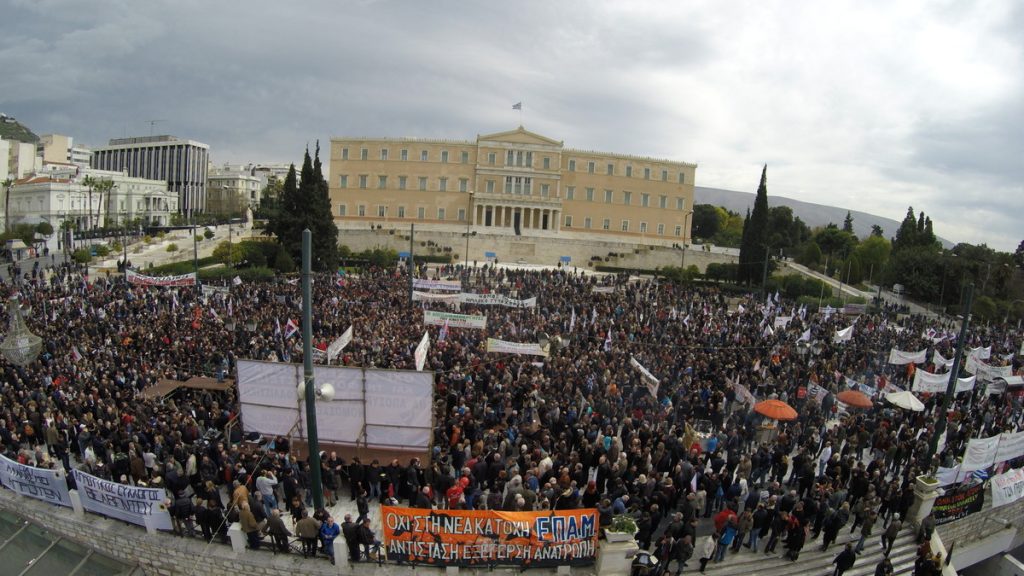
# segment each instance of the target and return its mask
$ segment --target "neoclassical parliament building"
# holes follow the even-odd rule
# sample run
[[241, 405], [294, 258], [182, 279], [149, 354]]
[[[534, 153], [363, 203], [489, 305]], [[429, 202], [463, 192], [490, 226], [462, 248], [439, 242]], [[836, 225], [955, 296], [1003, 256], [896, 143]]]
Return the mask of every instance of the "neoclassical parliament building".
[[331, 139], [329, 189], [336, 222], [342, 230], [380, 225], [389, 229], [415, 224], [417, 229], [459, 233], [505, 234], [533, 238], [571, 238], [658, 245], [689, 243], [696, 164], [644, 157], [564, 148], [562, 142], [519, 128], [515, 130], [478, 136], [475, 141], [405, 138], [360, 138], [338, 137]]

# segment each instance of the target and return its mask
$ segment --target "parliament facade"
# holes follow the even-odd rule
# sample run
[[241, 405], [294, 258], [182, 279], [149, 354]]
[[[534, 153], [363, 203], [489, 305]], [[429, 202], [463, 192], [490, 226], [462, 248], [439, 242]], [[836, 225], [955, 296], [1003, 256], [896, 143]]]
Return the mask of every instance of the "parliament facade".
[[474, 141], [403, 138], [331, 138], [329, 191], [336, 221], [341, 229], [380, 225], [391, 229], [414, 223], [417, 229], [511, 235], [533, 237], [596, 239], [633, 243], [670, 245], [689, 243], [696, 164], [636, 156], [563, 148], [563, 143], [520, 128], [515, 130], [480, 136]]

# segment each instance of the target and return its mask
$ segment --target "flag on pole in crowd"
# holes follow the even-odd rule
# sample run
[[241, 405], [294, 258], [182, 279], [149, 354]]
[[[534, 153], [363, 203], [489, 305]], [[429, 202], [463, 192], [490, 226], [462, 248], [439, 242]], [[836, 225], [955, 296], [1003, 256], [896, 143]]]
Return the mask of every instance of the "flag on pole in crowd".
[[766, 338], [774, 335], [774, 331], [771, 325], [766, 325], [763, 331], [762, 336], [762, 337]]
[[850, 326], [844, 329], [835, 332], [834, 341], [836, 343], [841, 343], [850, 341], [852, 339], [854, 326], [850, 324]]
[[683, 320], [683, 324], [688, 327], [690, 318], [690, 316], [688, 313], [685, 318]]
[[593, 325], [595, 324], [597, 317], [597, 313], [596, 308], [595, 306], [592, 310], [591, 319], [590, 324]]
[[449, 320], [446, 318], [439, 332], [438, 342], [444, 342], [448, 334], [449, 326]]
[[211, 317], [216, 320], [219, 320], [220, 318], [216, 311], [212, 306], [209, 310], [210, 312]]
[[746, 309], [745, 308], [742, 304], [739, 304], [737, 308], [737, 310], [738, 314], [742, 314], [745, 313]]
[[804, 331], [798, 339], [797, 342], [804, 341], [810, 342], [811, 338], [811, 330], [809, 327], [808, 329]]
[[299, 332], [299, 327], [298, 323], [291, 319], [288, 319], [286, 323], [284, 337], [286, 340], [290, 338], [294, 335]]
[[229, 297], [228, 302], [228, 313], [229, 317], [233, 317], [233, 299]]
[[71, 350], [72, 361], [76, 362], [80, 361], [83, 357], [79, 350], [77, 346], [73, 346]]
[[347, 281], [343, 275], [340, 275], [336, 277], [335, 283], [337, 287], [342, 288], [346, 287], [347, 285]]
[[282, 336], [282, 332], [279, 320], [275, 317], [275, 326], [274, 335], [278, 337]]
[[607, 332], [606, 337], [604, 344], [604, 351], [610, 351], [612, 346], [612, 332], [610, 326]]
[[776, 305], [780, 304], [780, 295], [778, 291], [777, 289], [774, 295], [774, 302]]
[[576, 314], [574, 306], [572, 309], [569, 325], [568, 331], [573, 332], [576, 320]]
[[285, 281], [290, 285], [297, 285], [299, 281], [299, 279], [295, 278], [297, 279], [291, 279]]
[[429, 332], [425, 331], [424, 335], [416, 349], [414, 355], [416, 367], [416, 371], [422, 371], [425, 363], [429, 346]]
[[805, 319], [806, 313], [806, 306], [805, 304], [801, 304], [799, 311], [799, 315], [801, 319], [801, 320]]
[[243, 282], [241, 278], [239, 278], [241, 277], [236, 275], [233, 279], [232, 282], [234, 286], [241, 286]]

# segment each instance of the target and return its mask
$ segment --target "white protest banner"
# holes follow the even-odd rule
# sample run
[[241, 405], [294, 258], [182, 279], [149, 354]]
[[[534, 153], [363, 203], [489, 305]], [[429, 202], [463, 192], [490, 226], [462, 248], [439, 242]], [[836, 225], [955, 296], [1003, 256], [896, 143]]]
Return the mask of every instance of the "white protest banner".
[[1017, 469], [1012, 469], [1004, 473], [991, 478], [992, 509], [994, 508], [1012, 503], [1024, 497], [1024, 469], [1019, 468]]
[[993, 462], [998, 463], [1013, 459], [1024, 455], [1024, 431], [1013, 433], [1008, 432], [999, 435], [999, 442]]
[[595, 286], [592, 289], [592, 293], [611, 294], [615, 292], [615, 286]]
[[72, 507], [64, 471], [38, 468], [21, 464], [0, 455], [0, 484], [19, 494], [44, 501], [48, 503], [68, 507]]
[[935, 476], [939, 483], [939, 486], [945, 486], [957, 483], [960, 470], [960, 466], [958, 465], [950, 468], [939, 467]]
[[915, 392], [944, 393], [947, 387], [950, 374], [932, 374], [920, 369], [915, 371], [914, 379], [911, 390]]
[[781, 328], [787, 327], [792, 320], [794, 316], [779, 316], [775, 318], [773, 326], [777, 328], [783, 327]]
[[107, 481], [76, 469], [72, 470], [84, 509], [103, 515], [139, 525], [145, 526], [147, 516], [152, 517], [154, 528], [162, 530], [172, 530], [170, 515], [164, 503], [167, 492], [163, 489], [136, 487]]
[[999, 436], [982, 439], [978, 438], [969, 440], [968, 445], [963, 458], [963, 463], [961, 467], [961, 472], [971, 472], [988, 468], [993, 465], [999, 440]]
[[520, 343], [500, 340], [492, 338], [488, 338], [486, 352], [504, 353], [526, 355], [533, 355], [547, 357], [548, 353], [537, 343]]
[[976, 376], [971, 376], [967, 378], [958, 378], [955, 389], [955, 393], [959, 393], [967, 391], [973, 390], [976, 382]]
[[156, 277], [143, 275], [131, 270], [127, 270], [126, 277], [129, 283], [137, 285], [164, 286], [194, 286], [196, 283], [196, 276], [195, 272], [186, 274], [173, 276], [162, 276]]
[[460, 294], [439, 294], [417, 291], [413, 291], [413, 295], [412, 297], [413, 301], [444, 302], [458, 302], [460, 298]]
[[461, 282], [457, 280], [435, 280], [418, 278], [413, 280], [413, 288], [423, 290], [436, 290], [460, 292], [462, 289]]
[[739, 383], [738, 380], [733, 382], [733, 388], [737, 398], [741, 403], [745, 403], [752, 406], [756, 403], [756, 399], [746, 386]]
[[920, 364], [925, 362], [927, 349], [924, 349], [917, 352], [911, 352], [901, 351], [894, 348], [890, 351], [888, 364], [904, 365], [911, 363]]
[[989, 360], [991, 357], [991, 346], [986, 347], [980, 347], [972, 349], [968, 352], [968, 356], [980, 360]]
[[994, 366], [987, 363], [975, 356], [972, 355], [967, 358], [964, 368], [968, 373], [976, 375], [981, 382], [990, 382], [997, 378], [1004, 378], [1012, 376], [1012, 366]]
[[329, 345], [327, 349], [327, 358], [328, 364], [335, 359], [338, 355], [351, 341], [353, 337], [353, 326], [351, 326], [338, 338]]
[[429, 337], [429, 333], [425, 332], [420, 342], [415, 351], [414, 357], [417, 371], [422, 371], [425, 363], [430, 344]]
[[658, 379], [644, 367], [641, 363], [631, 356], [630, 361], [631, 366], [639, 371], [645, 384], [652, 396], [657, 397], [657, 393], [660, 383]]
[[846, 342], [851, 340], [853, 336], [854, 327], [855, 326], [851, 325], [846, 328], [835, 332], [834, 341], [835, 343], [839, 343]]
[[537, 297], [521, 300], [512, 298], [499, 294], [484, 294], [462, 293], [458, 295], [459, 303], [485, 306], [492, 305], [514, 308], [536, 308]]
[[951, 368], [954, 360], [953, 358], [948, 359], [942, 356], [937, 349], [933, 354], [932, 363], [938, 368], [944, 367], [948, 369]]
[[444, 326], [446, 319], [450, 328], [461, 328], [486, 329], [487, 316], [481, 316], [467, 315], [428, 310], [424, 310], [424, 325], [431, 325]]

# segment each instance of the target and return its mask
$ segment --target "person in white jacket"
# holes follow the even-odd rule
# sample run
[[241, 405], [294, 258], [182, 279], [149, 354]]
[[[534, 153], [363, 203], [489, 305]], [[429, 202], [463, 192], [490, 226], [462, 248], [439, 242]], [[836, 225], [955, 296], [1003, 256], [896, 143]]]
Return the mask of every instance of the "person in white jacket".
[[819, 463], [819, 467], [818, 476], [820, 477], [824, 476], [826, 467], [832, 455], [832, 445], [831, 441], [826, 441], [826, 443], [818, 457]]
[[719, 537], [717, 532], [710, 535], [704, 540], [700, 560], [700, 572], [704, 573], [706, 565], [710, 559], [714, 556]]

